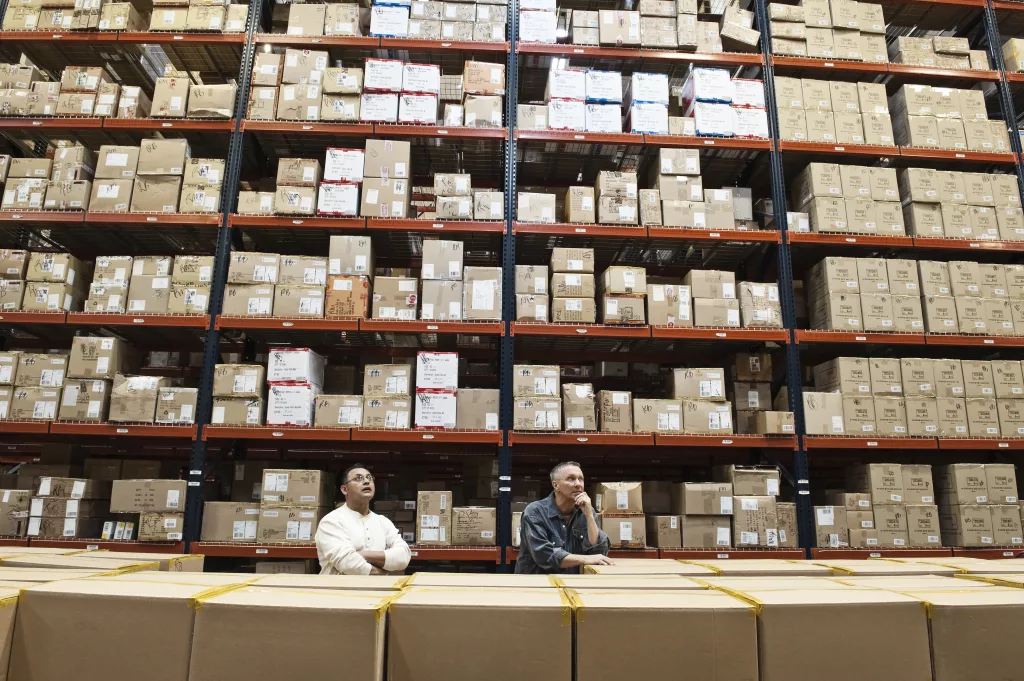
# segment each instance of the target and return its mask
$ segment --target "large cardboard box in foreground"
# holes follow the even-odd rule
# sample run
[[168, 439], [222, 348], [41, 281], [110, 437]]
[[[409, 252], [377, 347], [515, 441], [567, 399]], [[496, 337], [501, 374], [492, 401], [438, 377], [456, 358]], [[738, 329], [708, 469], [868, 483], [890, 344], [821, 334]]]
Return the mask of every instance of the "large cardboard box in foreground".
[[[194, 642], [188, 678], [192, 681], [244, 681], [255, 678], [320, 678], [337, 664], [338, 655], [344, 656], [346, 669], [353, 677], [370, 681], [382, 679], [386, 620], [385, 613], [389, 591], [336, 591], [324, 589], [269, 589], [245, 587], [206, 599], [196, 613]], [[268, 644], [287, 650], [302, 650], [302, 654], [266, 655]], [[266, 638], [267, 629], [274, 631], [272, 642]], [[339, 639], [338, 631], [344, 631], [345, 635]]]
[[[108, 681], [134, 678], [167, 681], [187, 681], [189, 674], [196, 598], [211, 588], [207, 585], [161, 584], [96, 578], [89, 580], [70, 580], [43, 584], [23, 592], [17, 608], [17, 622], [11, 655], [10, 678], [39, 679], [77, 678], [86, 681]], [[108, 648], [111, 640], [132, 640], [131, 649], [116, 655], [96, 655], [96, 651]]]
[[931, 678], [928, 620], [920, 601], [910, 596], [877, 590], [852, 589], [845, 590], [746, 591], [742, 594], [758, 604], [758, 634], [760, 678], [764, 681], [820, 679], [821, 668], [829, 667], [829, 681], [860, 681], [864, 674], [853, 665], [836, 664], [837, 660], [871, 660], [871, 681], [905, 681], [912, 678]]
[[[695, 679], [741, 680], [757, 678], [757, 622], [752, 605], [721, 592], [677, 592], [583, 591], [568, 592], [579, 613], [585, 609], [585, 617], [577, 616], [575, 649], [578, 679], [629, 678], [637, 673], [636, 661], [642, 659], [644, 672], [654, 678], [671, 678], [677, 675], [681, 664], [686, 666], [688, 676]], [[630, 654], [607, 654], [615, 649], [628, 650]]]
[[389, 605], [387, 677], [390, 681], [475, 681], [481, 673], [474, 660], [503, 659], [500, 671], [492, 670], [491, 677], [498, 679], [543, 679], [547, 681], [569, 681], [572, 677], [572, 636], [571, 615], [560, 592], [554, 589], [512, 589], [500, 590], [433, 587], [421, 590], [414, 588], [404, 593]]
[[1013, 588], [994, 588], [968, 591], [942, 590], [915, 592], [914, 596], [927, 604], [932, 642], [934, 678], [938, 681], [972, 681], [982, 676], [989, 678], [1012, 678], [1019, 673], [1016, 634], [1024, 623], [1024, 590]]

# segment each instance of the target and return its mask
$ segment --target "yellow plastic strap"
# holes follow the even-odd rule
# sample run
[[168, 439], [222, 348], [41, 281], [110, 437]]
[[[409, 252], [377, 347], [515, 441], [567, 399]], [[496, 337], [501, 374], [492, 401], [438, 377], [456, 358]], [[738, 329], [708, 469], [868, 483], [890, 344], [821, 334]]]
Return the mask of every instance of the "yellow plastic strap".
[[415, 582], [416, 577], [420, 573], [416, 572], [409, 576], [403, 586], [404, 587], [412, 586]]
[[850, 568], [835, 566], [827, 566], [833, 571], [833, 575], [837, 574], [841, 576], [853, 576], [857, 575], [856, 570]]
[[159, 561], [145, 562], [139, 565], [123, 567], [118, 569], [120, 574], [124, 574], [143, 571], [154, 566], [158, 569], [159, 567]]
[[392, 598], [387, 599], [386, 610], [390, 615], [393, 611], [397, 602], [406, 592], [403, 590], [397, 594]]
[[583, 623], [585, 611], [581, 595], [576, 589], [565, 588], [562, 592], [568, 600], [571, 607], [576, 611], [576, 621], [579, 623]]
[[[0, 599], [0, 608], [7, 607], [11, 605], [15, 605], [19, 602], [21, 594], [22, 588], [18, 588], [18, 594]], [[4, 587], [7, 588], [15, 588], [13, 587]]]
[[561, 620], [561, 626], [571, 626], [574, 603], [571, 596], [574, 591], [570, 589], [559, 589], [560, 599], [562, 603]]
[[400, 590], [410, 585], [413, 579], [417, 573], [412, 574], [414, 575], [404, 577], [399, 580], [394, 584], [393, 588], [396, 590]]
[[746, 593], [736, 589], [719, 585], [713, 585], [712, 588], [716, 590], [724, 592], [753, 606], [753, 611], [755, 616], [760, 614], [764, 607], [764, 603]]
[[705, 564], [695, 560], [688, 560], [678, 559], [678, 562], [690, 565], [694, 565], [706, 568], [711, 570], [717, 575], [723, 574], [721, 569], [717, 567], [711, 565]]
[[563, 588], [567, 586], [562, 579], [558, 575], [552, 574], [548, 576], [549, 581], [553, 586]]
[[228, 592], [249, 586], [246, 582], [210, 588], [197, 594], [191, 598], [189, 603], [197, 612], [202, 609], [202, 606], [205, 601]]
[[384, 616], [386, 615], [390, 608], [392, 603], [402, 595], [401, 593], [395, 593], [397, 594], [383, 598], [374, 609], [375, 622], [379, 623]]

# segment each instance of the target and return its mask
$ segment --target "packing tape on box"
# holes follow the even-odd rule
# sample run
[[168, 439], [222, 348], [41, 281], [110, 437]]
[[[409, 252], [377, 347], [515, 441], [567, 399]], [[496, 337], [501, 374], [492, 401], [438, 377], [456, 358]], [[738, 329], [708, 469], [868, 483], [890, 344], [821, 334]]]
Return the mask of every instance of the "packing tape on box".
[[709, 565], [698, 561], [688, 560], [680, 560], [678, 561], [687, 564], [695, 565], [709, 569], [713, 571], [717, 575], [722, 575], [723, 573], [721, 569], [713, 565]]
[[764, 605], [761, 601], [738, 589], [717, 585], [711, 585], [711, 588], [728, 594], [751, 605], [755, 616], [760, 615]]
[[[574, 609], [576, 613], [576, 621], [581, 624], [584, 620], [585, 610], [581, 595], [575, 589], [565, 588], [559, 591], [563, 599], [563, 603], [568, 602], [569, 606], [570, 624], [572, 611]], [[565, 612], [563, 607], [563, 625], [564, 623]]]
[[248, 586], [246, 581], [241, 583], [233, 584], [215, 587], [203, 591], [189, 599], [189, 606], [197, 611], [201, 610], [205, 601], [228, 592]]

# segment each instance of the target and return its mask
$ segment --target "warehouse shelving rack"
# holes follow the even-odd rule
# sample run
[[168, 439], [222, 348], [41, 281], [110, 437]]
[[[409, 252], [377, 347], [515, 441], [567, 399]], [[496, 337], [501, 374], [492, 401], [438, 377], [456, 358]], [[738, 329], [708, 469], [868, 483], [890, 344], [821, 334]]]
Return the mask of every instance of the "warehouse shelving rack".
[[[994, 69], [962, 71], [772, 56], [766, 0], [754, 0], [761, 52], [713, 54], [518, 42], [518, 2], [509, 2], [508, 42], [476, 43], [379, 38], [303, 37], [267, 33], [271, 2], [252, 3], [244, 34], [0, 32], [0, 58], [9, 59], [22, 50], [51, 73], [70, 63], [103, 63], [112, 50], [132, 82], [150, 80], [155, 72], [145, 45], [157, 45], [176, 67], [209, 74], [207, 82], [238, 82], [235, 117], [226, 121], [83, 118], [0, 118], [0, 135], [16, 153], [38, 154], [53, 135], [72, 137], [91, 147], [153, 134], [183, 135], [206, 148], [224, 148], [228, 163], [219, 215], [107, 215], [91, 213], [0, 212], [0, 245], [68, 250], [87, 257], [119, 250], [132, 253], [206, 253], [216, 255], [209, 314], [193, 316], [1, 313], [0, 322], [43, 347], [65, 346], [76, 333], [100, 330], [146, 345], [153, 342], [203, 349], [196, 425], [168, 426], [0, 422], [0, 434], [38, 443], [50, 439], [96, 443], [124, 453], [126, 444], [162, 447], [167, 456], [188, 452], [185, 542], [144, 546], [149, 550], [194, 551], [217, 557], [315, 558], [310, 546], [219, 544], [199, 541], [204, 482], [218, 462], [257, 450], [321, 447], [314, 456], [327, 457], [353, 448], [403, 460], [454, 461], [469, 452], [498, 455], [497, 547], [414, 547], [417, 560], [483, 562], [508, 570], [518, 554], [511, 546], [511, 485], [513, 464], [541, 467], [558, 458], [582, 458], [608, 470], [660, 470], [686, 462], [783, 462], [796, 500], [804, 549], [650, 550], [616, 554], [671, 558], [736, 557], [851, 557], [914, 555], [914, 551], [812, 549], [811, 493], [813, 461], [849, 461], [849, 450], [888, 455], [904, 450], [992, 455], [1024, 449], [1024, 441], [932, 438], [840, 438], [803, 436], [801, 364], [807, 351], [910, 350], [943, 354], [953, 345], [978, 356], [1024, 347], [1020, 337], [972, 337], [808, 331], [797, 326], [793, 268], [806, 264], [807, 249], [830, 252], [977, 255], [1018, 263], [1024, 243], [790, 232], [786, 223], [786, 159], [845, 158], [852, 162], [937, 165], [953, 163], [1015, 171], [1020, 184], [1024, 175], [1024, 156], [1016, 129], [1024, 103], [1024, 75], [1004, 71], [1000, 32], [1024, 36], [1024, 3], [999, 0], [885, 0], [889, 22], [931, 31], [966, 25], [974, 43], [987, 48]], [[480, 359], [498, 359], [500, 431], [378, 431], [362, 429], [234, 428], [210, 425], [213, 369], [222, 350], [253, 352], [257, 344], [315, 345], [400, 356], [409, 337]], [[511, 383], [515, 361], [617, 360], [679, 362], [680, 349], [718, 349], [724, 341], [730, 349], [769, 348], [785, 359], [790, 409], [796, 413], [798, 435], [788, 437], [514, 432]], [[423, 234], [452, 235], [494, 255], [504, 271], [503, 322], [451, 323], [231, 318], [220, 313], [230, 251], [234, 248], [271, 249], [283, 243], [319, 249], [333, 232], [371, 234], [393, 252], [412, 258]], [[454, 64], [471, 55], [494, 61], [504, 56], [507, 78], [503, 129], [245, 120], [250, 74], [256, 51], [288, 46]], [[784, 329], [716, 329], [525, 323], [515, 322], [514, 273], [517, 257], [541, 261], [553, 244], [591, 245], [606, 262], [642, 261], [644, 248], [671, 253], [659, 266], [756, 266], [748, 278], [778, 277]], [[459, 147], [460, 156], [425, 156], [426, 163], [479, 167], [506, 193], [504, 221], [393, 220], [234, 215], [240, 181], [247, 172], [271, 173], [274, 143], [293, 153], [371, 136], [418, 140], [442, 151], [447, 144], [488, 145]], [[763, 140], [519, 130], [515, 121], [520, 92], [537, 92], [536, 70], [555, 59], [637, 71], [649, 69], [679, 77], [691, 65], [723, 66], [763, 78], [771, 137]], [[775, 72], [837, 78], [987, 86], [1010, 125], [1012, 154], [779, 142], [774, 83]], [[602, 168], [642, 168], [657, 147], [699, 148], [706, 154], [708, 174], [723, 182], [759, 183], [773, 202], [775, 229], [752, 232], [683, 230], [659, 227], [527, 223], [515, 220], [517, 188], [593, 163]], [[33, 544], [132, 549], [135, 543], [31, 540]], [[0, 457], [6, 463], [32, 459], [32, 445]], [[460, 345], [461, 336], [488, 339], [476, 345]], [[941, 553], [980, 555], [978, 551], [944, 548]], [[1020, 554], [996, 548], [991, 557]], [[592, 9], [590, 0], [568, 0]]]

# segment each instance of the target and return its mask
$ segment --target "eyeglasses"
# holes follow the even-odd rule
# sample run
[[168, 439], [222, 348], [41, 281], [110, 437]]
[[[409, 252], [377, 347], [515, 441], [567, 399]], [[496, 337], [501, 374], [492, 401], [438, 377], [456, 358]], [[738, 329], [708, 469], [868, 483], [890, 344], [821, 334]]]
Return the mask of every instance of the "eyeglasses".
[[349, 482], [363, 483], [364, 482], [373, 482], [374, 478], [372, 474], [367, 474], [364, 476], [363, 474], [359, 474], [346, 481], [345, 485]]

